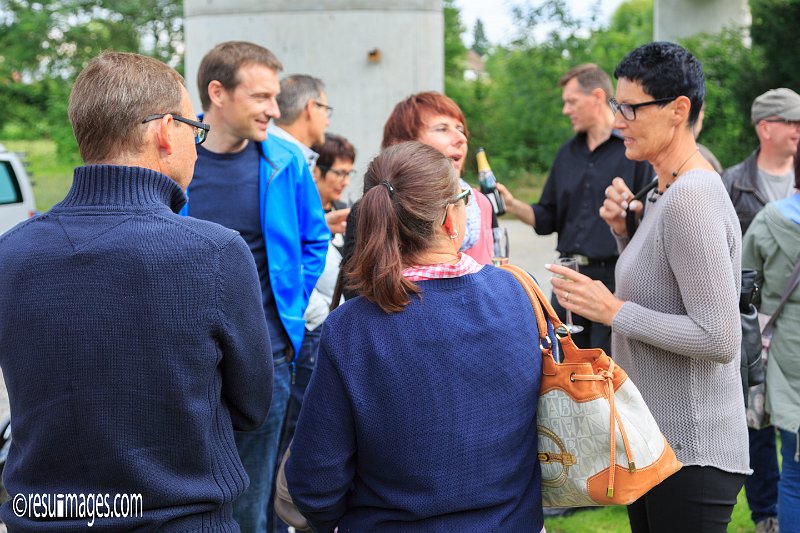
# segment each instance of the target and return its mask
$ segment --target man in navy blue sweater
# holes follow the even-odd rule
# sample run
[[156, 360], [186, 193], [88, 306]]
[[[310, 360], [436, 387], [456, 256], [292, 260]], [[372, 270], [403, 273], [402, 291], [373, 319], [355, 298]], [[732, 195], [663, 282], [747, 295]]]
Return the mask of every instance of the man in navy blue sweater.
[[282, 68], [280, 61], [269, 50], [250, 42], [232, 41], [218, 44], [205, 55], [198, 70], [198, 87], [206, 121], [215, 131], [206, 145], [197, 149], [198, 158], [189, 194], [188, 214], [239, 231], [249, 247], [257, 269], [261, 286], [263, 310], [270, 331], [275, 378], [270, 412], [265, 422], [253, 432], [235, 434], [237, 449], [251, 481], [250, 487], [235, 504], [234, 515], [244, 532], [265, 533], [272, 513], [271, 496], [280, 436], [289, 395], [291, 360], [300, 349], [305, 332], [304, 313], [317, 280], [323, 271], [330, 235], [317, 189], [304, 158], [296, 145], [266, 133], [269, 121], [280, 116], [276, 97], [280, 90], [278, 73]]
[[68, 112], [85, 165], [76, 169], [69, 194], [46, 214], [18, 225], [0, 238], [0, 360], [10, 399], [13, 439], [3, 477], [12, 500], [1, 507], [0, 516], [12, 531], [77, 531], [91, 524], [105, 530], [240, 531], [232, 515], [232, 503], [249, 484], [234, 444], [234, 431], [258, 428], [269, 410], [272, 384], [271, 348], [255, 265], [246, 243], [236, 232], [213, 223], [179, 216], [196, 159], [195, 144], [204, 141], [209, 126], [197, 122], [181, 76], [164, 64], [145, 56], [108, 52], [93, 59], [75, 81]]

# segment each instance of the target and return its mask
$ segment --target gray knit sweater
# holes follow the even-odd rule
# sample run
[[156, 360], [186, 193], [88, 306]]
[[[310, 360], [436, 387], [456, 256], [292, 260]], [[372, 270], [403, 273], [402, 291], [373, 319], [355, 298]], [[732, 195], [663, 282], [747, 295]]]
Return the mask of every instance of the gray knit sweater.
[[703, 170], [693, 170], [684, 174], [654, 203], [647, 202], [646, 215], [631, 242], [618, 241], [622, 252], [616, 267], [617, 296], [625, 302], [613, 320], [613, 356], [637, 386], [679, 460], [686, 465], [713, 466], [728, 472], [749, 473], [748, 436], [739, 374], [741, 333], [738, 306], [741, 270], [741, 235], [736, 214], [718, 174]]

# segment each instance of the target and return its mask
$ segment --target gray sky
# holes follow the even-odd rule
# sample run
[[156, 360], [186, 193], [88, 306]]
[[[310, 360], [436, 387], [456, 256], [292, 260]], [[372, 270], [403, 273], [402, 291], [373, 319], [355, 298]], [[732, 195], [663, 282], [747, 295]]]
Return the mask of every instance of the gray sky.
[[[488, 39], [494, 44], [506, 44], [513, 36], [513, 28], [510, 13], [512, 5], [525, 3], [521, 0], [455, 0], [460, 9], [462, 22], [467, 29], [464, 38], [466, 44], [470, 47], [472, 40], [472, 32], [476, 18], [480, 18], [483, 22]], [[623, 0], [600, 0], [601, 6], [601, 20], [606, 23], [616, 8], [621, 4]], [[567, 0], [573, 15], [579, 15], [598, 0]], [[528, 0], [534, 4], [542, 3], [538, 0]]]

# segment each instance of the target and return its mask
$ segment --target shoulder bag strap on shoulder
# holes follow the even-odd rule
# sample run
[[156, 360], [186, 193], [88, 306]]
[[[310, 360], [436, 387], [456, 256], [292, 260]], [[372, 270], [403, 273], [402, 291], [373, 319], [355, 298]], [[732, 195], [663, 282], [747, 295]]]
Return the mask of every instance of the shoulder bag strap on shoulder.
[[769, 320], [762, 331], [762, 335], [766, 336], [770, 336], [776, 319], [782, 310], [788, 299], [800, 282], [800, 261], [799, 259], [795, 266], [792, 274], [782, 296], [779, 304], [775, 311], [771, 315]]

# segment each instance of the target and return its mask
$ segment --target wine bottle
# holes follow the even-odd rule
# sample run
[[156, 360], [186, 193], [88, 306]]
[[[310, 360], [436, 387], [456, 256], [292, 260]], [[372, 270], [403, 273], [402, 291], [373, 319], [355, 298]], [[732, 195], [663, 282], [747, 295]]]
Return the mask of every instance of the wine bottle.
[[484, 149], [480, 147], [476, 155], [479, 174], [479, 182], [481, 192], [486, 195], [492, 205], [493, 210], [496, 216], [503, 215], [506, 211], [504, 201], [500, 193], [496, 187], [497, 181], [488, 162]]

